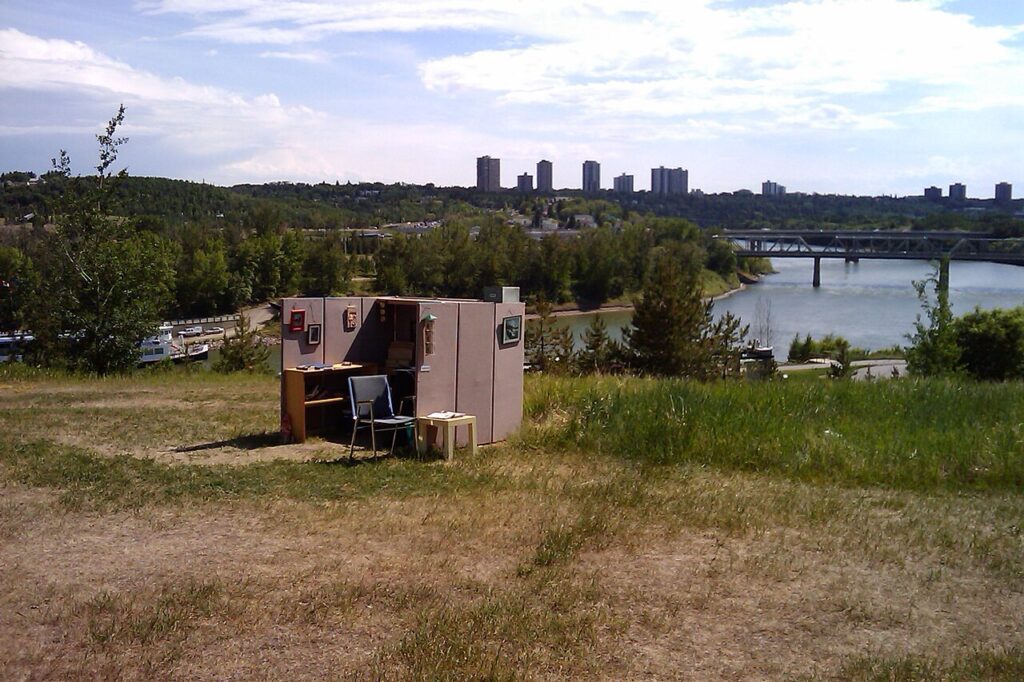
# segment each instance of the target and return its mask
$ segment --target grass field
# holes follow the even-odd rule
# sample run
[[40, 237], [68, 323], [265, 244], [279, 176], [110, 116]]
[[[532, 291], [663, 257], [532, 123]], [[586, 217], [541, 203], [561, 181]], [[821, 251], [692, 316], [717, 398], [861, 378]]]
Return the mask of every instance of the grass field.
[[0, 678], [337, 679], [698, 679], [1019, 680], [1024, 672], [1024, 386], [908, 382], [696, 385], [667, 381], [528, 378], [525, 429], [515, 440], [448, 463], [399, 457], [347, 462], [343, 443], [277, 444], [278, 400], [276, 378], [168, 373], [112, 379], [82, 379], [15, 368], [0, 368]]

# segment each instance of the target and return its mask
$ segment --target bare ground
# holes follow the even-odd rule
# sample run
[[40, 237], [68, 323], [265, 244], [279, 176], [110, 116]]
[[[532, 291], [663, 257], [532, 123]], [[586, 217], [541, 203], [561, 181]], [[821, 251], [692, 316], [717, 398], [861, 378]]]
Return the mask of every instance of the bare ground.
[[[436, 470], [487, 473], [502, 484], [450, 494], [379, 494], [317, 503], [261, 496], [215, 502], [152, 504], [124, 512], [62, 505], [59, 490], [22, 486], [0, 472], [0, 673], [2, 679], [408, 679], [789, 679], [802, 676], [842, 679], [849, 663], [865, 657], [896, 658], [911, 655], [941, 662], [1024, 646], [1024, 553], [1020, 537], [1024, 506], [1016, 494], [975, 497], [819, 487], [735, 474], [678, 475], [649, 483], [646, 501], [625, 506], [613, 487], [633, 475], [616, 462], [587, 456], [524, 452], [511, 448], [452, 463], [420, 463], [425, 478]], [[146, 385], [127, 396], [57, 386], [33, 398], [39, 407], [24, 423], [29, 435], [91, 448], [99, 455], [125, 452], [174, 464], [228, 463], [240, 466], [272, 459], [316, 459], [347, 451], [341, 444], [279, 445], [237, 437], [261, 432], [276, 406], [234, 419], [241, 396], [177, 389], [172, 397], [156, 395]], [[224, 412], [205, 433], [147, 425], [152, 406], [183, 420], [200, 400]], [[126, 424], [99, 447], [87, 437], [97, 422]], [[59, 394], [75, 400], [64, 424], [44, 405]], [[0, 403], [9, 421], [20, 411]]]
[[612, 679], [782, 679], [798, 674], [833, 674], [845, 660], [859, 655], [907, 652], [941, 658], [982, 647], [997, 649], [1021, 644], [1024, 603], [1020, 585], [975, 565], [948, 568], [941, 556], [904, 565], [829, 549], [814, 532], [742, 533], [692, 529], [646, 532], [638, 528], [606, 546], [588, 550], [540, 589], [519, 570], [552, 518], [544, 497], [517, 494], [464, 500], [420, 499], [315, 507], [298, 503], [218, 505], [111, 513], [68, 513], [55, 509], [51, 493], [9, 485], [2, 489], [0, 564], [0, 665], [6, 679], [90, 677], [233, 679], [333, 679], [341, 676], [410, 675], [417, 669], [396, 646], [416, 632], [417, 624], [451, 608], [455, 614], [497, 599], [498, 608], [547, 609], [564, 596], [582, 623], [566, 624], [565, 645], [533, 635], [530, 623], [515, 624], [516, 613], [498, 614], [513, 623], [511, 647], [537, 646], [522, 662], [527, 676], [564, 678], [582, 675]]

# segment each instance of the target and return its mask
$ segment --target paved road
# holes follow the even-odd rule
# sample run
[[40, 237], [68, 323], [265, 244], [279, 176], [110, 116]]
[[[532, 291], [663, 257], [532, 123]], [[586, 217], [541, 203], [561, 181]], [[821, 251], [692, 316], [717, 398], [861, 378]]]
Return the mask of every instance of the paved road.
[[[236, 326], [233, 320], [203, 324], [185, 324], [175, 325], [174, 334], [178, 333], [184, 328], [192, 326], [202, 326], [206, 328], [214, 326], [219, 326], [225, 329], [224, 333], [205, 334], [188, 338], [188, 342], [209, 342], [220, 339], [224, 336], [233, 337], [236, 333]], [[247, 318], [250, 329], [257, 330], [266, 322], [273, 318], [275, 311], [267, 304], [264, 304], [243, 310]]]
[[[857, 380], [878, 379], [888, 379], [893, 377], [894, 367], [899, 376], [907, 376], [907, 365], [905, 360], [899, 359], [887, 359], [885, 360], [868, 360], [854, 361], [852, 365], [854, 369], [853, 378]], [[826, 369], [830, 363], [826, 361], [816, 363], [805, 363], [789, 365], [782, 365], [778, 368], [780, 373], [818, 369]]]

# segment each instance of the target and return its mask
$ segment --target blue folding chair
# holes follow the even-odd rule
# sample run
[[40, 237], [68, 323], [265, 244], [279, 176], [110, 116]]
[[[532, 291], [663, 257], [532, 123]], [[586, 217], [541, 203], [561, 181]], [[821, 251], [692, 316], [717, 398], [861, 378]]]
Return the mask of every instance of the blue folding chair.
[[377, 453], [376, 442], [376, 432], [393, 432], [392, 443], [388, 454], [393, 454], [398, 432], [404, 430], [412, 435], [412, 442], [415, 442], [416, 417], [400, 415], [407, 401], [415, 404], [415, 398], [411, 396], [402, 398], [399, 404], [399, 414], [394, 413], [390, 387], [387, 375], [349, 376], [349, 389], [353, 421], [350, 460], [353, 456], [356, 436], [359, 429], [369, 428], [374, 457]]

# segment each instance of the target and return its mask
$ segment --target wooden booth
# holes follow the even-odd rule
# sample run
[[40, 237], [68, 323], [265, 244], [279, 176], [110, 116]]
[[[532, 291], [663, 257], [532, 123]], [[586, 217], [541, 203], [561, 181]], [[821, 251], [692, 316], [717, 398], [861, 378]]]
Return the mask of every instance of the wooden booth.
[[[351, 420], [347, 378], [352, 375], [387, 374], [396, 411], [402, 398], [414, 395], [416, 418], [452, 412], [476, 416], [476, 439], [480, 445], [502, 440], [519, 427], [522, 417], [524, 344], [524, 304], [517, 302], [491, 302], [468, 300], [391, 297], [283, 298], [282, 302], [282, 433], [293, 442], [303, 442], [309, 433], [349, 428]], [[427, 439], [440, 446], [440, 433], [429, 433]]]

